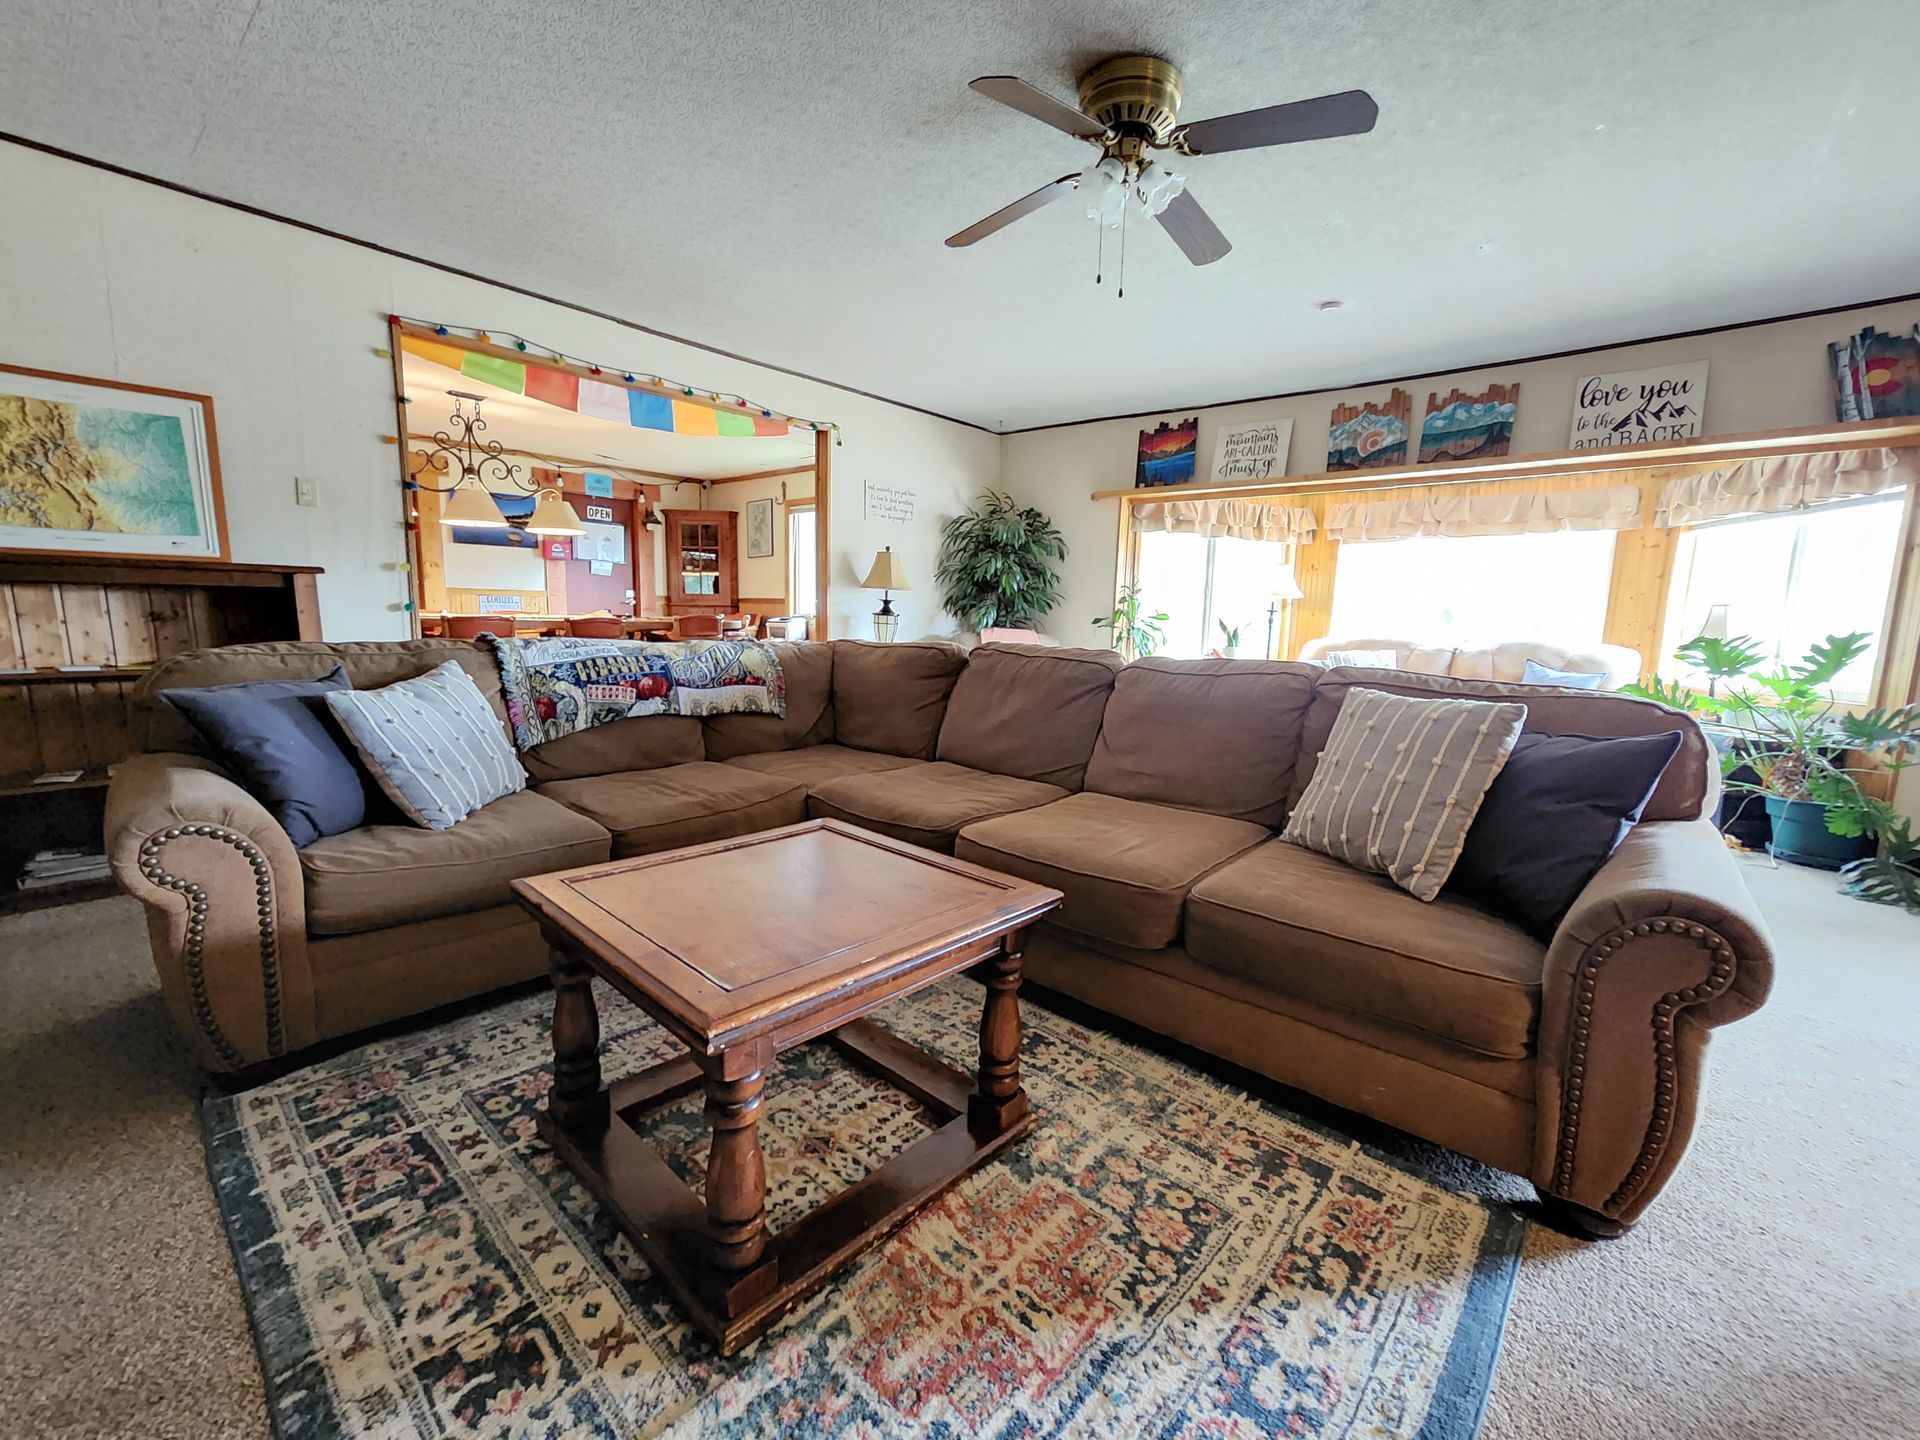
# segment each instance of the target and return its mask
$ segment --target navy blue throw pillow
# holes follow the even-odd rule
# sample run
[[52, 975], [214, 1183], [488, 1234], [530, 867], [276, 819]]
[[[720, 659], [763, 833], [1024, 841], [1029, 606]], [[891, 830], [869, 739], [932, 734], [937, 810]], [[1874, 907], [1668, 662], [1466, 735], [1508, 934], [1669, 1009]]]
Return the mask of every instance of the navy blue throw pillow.
[[1637, 822], [1661, 776], [1683, 741], [1682, 731], [1668, 731], [1642, 736], [1609, 738], [1523, 733], [1486, 794], [1449, 881], [1449, 888], [1506, 915], [1541, 940], [1548, 940], [1579, 894]]
[[296, 848], [303, 848], [325, 836], [352, 830], [364, 822], [365, 800], [360, 772], [341, 745], [325, 704], [324, 695], [353, 688], [343, 667], [338, 665], [328, 677], [308, 681], [269, 681], [163, 690], [160, 696], [189, 719], [242, 786], [262, 803], [287, 832]]

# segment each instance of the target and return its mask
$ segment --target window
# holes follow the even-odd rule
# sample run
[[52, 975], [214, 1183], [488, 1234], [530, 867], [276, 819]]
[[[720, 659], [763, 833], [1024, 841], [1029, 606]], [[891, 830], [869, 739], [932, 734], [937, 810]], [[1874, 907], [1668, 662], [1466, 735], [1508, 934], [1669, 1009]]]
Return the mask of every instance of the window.
[[790, 614], [814, 616], [817, 609], [817, 576], [816, 511], [812, 504], [795, 504], [788, 507], [788, 608]]
[[1573, 647], [1601, 642], [1611, 585], [1615, 533], [1606, 529], [1497, 536], [1437, 537], [1342, 543], [1337, 558], [1329, 635], [1334, 639], [1388, 638], [1467, 648], [1518, 640], [1536, 640]]
[[1221, 625], [1237, 628], [1240, 656], [1266, 656], [1273, 593], [1287, 561], [1286, 547], [1276, 542], [1153, 531], [1139, 536], [1138, 573], [1145, 613], [1166, 612], [1166, 637], [1158, 653], [1176, 658], [1198, 658], [1227, 646]]
[[1826, 635], [1863, 631], [1872, 635], [1872, 648], [1838, 677], [1833, 688], [1839, 699], [1865, 703], [1871, 695], [1879, 642], [1898, 553], [1904, 501], [1900, 494], [1788, 513], [1713, 522], [1688, 529], [1677, 542], [1661, 655], [1655, 668], [1671, 674], [1673, 647], [1702, 632], [1713, 606], [1726, 606], [1727, 634], [1752, 636], [1776, 662], [1794, 663]]

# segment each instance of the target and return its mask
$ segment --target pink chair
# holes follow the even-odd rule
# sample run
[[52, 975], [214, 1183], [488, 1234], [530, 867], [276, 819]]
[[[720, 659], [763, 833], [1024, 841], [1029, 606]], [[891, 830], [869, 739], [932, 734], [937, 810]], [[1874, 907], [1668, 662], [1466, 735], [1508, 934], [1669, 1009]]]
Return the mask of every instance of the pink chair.
[[1038, 644], [1040, 638], [1038, 632], [1032, 629], [990, 627], [981, 631], [979, 635], [980, 643]]

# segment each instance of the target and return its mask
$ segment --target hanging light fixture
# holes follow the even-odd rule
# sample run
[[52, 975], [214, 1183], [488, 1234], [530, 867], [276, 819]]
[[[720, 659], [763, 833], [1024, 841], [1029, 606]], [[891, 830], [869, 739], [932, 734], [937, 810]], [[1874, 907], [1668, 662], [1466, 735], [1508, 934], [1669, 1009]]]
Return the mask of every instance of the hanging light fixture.
[[[519, 528], [538, 535], [580, 535], [586, 533], [582, 523], [556, 487], [542, 486], [523, 477], [521, 468], [506, 459], [502, 443], [480, 438], [488, 423], [480, 416], [483, 397], [469, 392], [447, 391], [455, 402], [449, 428], [434, 432], [434, 448], [417, 452], [410, 473], [414, 485], [448, 496], [439, 519], [443, 525], [476, 528]], [[523, 520], [507, 517], [496, 500], [488, 480], [508, 483], [514, 488], [537, 498], [531, 515]], [[423, 477], [428, 473], [444, 475], [457, 466], [458, 474], [451, 487], [432, 486]]]

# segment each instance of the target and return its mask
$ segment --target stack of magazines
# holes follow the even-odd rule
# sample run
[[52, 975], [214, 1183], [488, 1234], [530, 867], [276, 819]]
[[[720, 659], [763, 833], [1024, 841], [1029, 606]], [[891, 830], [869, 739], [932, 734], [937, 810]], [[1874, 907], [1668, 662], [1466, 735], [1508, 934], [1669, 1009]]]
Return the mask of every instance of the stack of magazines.
[[105, 854], [71, 848], [42, 850], [25, 863], [17, 881], [20, 890], [37, 890], [107, 879], [111, 875]]

